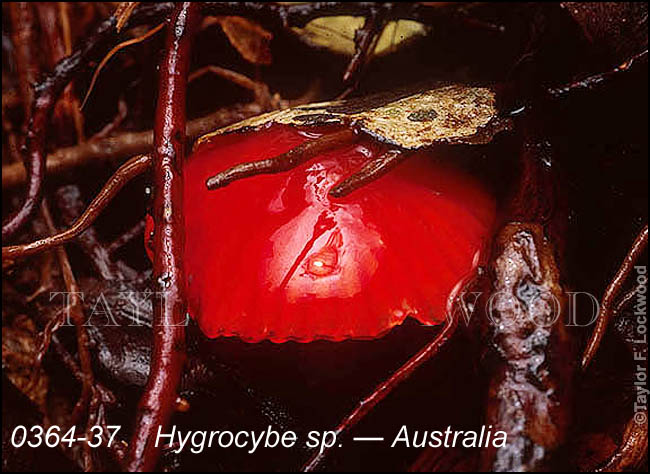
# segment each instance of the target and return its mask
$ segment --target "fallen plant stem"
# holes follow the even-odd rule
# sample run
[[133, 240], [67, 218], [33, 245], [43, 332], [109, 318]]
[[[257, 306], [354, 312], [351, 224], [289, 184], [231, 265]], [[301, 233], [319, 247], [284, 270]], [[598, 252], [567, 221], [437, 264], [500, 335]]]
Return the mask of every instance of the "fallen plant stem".
[[[575, 373], [572, 346], [567, 328], [555, 315], [564, 313], [567, 306], [566, 294], [560, 283], [561, 275], [556, 260], [556, 246], [547, 236], [543, 225], [536, 222], [512, 222], [505, 225], [496, 236], [490, 266], [491, 293], [496, 298], [488, 297], [484, 319], [489, 345], [494, 352], [494, 367], [490, 367], [484, 423], [508, 434], [508, 447], [486, 446], [481, 450], [479, 471], [514, 472], [528, 472], [542, 470], [549, 465], [554, 451], [565, 442], [569, 425], [569, 388]], [[526, 343], [535, 337], [535, 344]], [[545, 435], [537, 436], [540, 429]]]
[[616, 298], [621, 291], [625, 282], [632, 271], [635, 263], [646, 249], [648, 240], [648, 225], [646, 224], [634, 241], [629, 251], [615, 275], [606, 290], [602, 300], [596, 326], [588, 342], [582, 358], [582, 370], [586, 369], [596, 353], [608, 326], [616, 306]]
[[368, 64], [376, 48], [379, 39], [382, 34], [387, 23], [386, 18], [387, 11], [380, 8], [369, 11], [371, 12], [366, 16], [364, 25], [359, 29], [355, 33], [354, 41], [355, 45], [355, 51], [343, 75], [343, 83], [354, 88], [358, 82], [364, 67]]
[[637, 295], [638, 287], [634, 287], [626, 293], [621, 298], [618, 303], [617, 303], [612, 315], [612, 318], [616, 318], [620, 313], [629, 303], [633, 301], [633, 298]]
[[213, 190], [226, 186], [234, 181], [261, 174], [273, 174], [290, 170], [302, 164], [320, 154], [337, 146], [353, 143], [359, 139], [358, 134], [350, 129], [346, 128], [341, 130], [304, 143], [276, 157], [257, 161], [242, 163], [232, 167], [211, 177], [206, 181], [206, 185], [209, 190]]
[[[121, 273], [115, 264], [111, 261], [110, 256], [106, 247], [101, 240], [95, 228], [90, 225], [87, 229], [79, 234], [76, 240], [80, 248], [86, 255], [92, 266], [98, 275], [105, 280], [112, 280], [121, 278]], [[81, 198], [81, 193], [78, 185], [63, 186], [56, 190], [55, 195], [55, 201], [61, 214], [61, 219], [66, 226], [72, 226], [79, 218], [83, 213], [84, 207], [84, 203]]]
[[647, 456], [648, 438], [647, 410], [643, 410], [636, 413], [642, 414], [639, 418], [645, 420], [641, 423], [634, 415], [626, 424], [621, 443], [605, 465], [595, 471], [598, 472], [628, 472], [636, 470], [642, 470], [644, 460]]
[[90, 137], [90, 140], [96, 140], [107, 137], [113, 134], [113, 130], [117, 130], [127, 116], [128, 112], [126, 101], [122, 97], [118, 99], [117, 108], [117, 113], [111, 122], [106, 124], [101, 130]]
[[[384, 399], [426, 361], [431, 360], [449, 340], [455, 331], [459, 318], [449, 315], [446, 324], [438, 335], [398, 369], [387, 379], [377, 386], [372, 393], [361, 401], [353, 411], [344, 418], [334, 430], [337, 438], [343, 433], [349, 430], [356, 425], [380, 402]], [[305, 472], [311, 472], [318, 468], [331, 450], [331, 446], [313, 454], [303, 466], [301, 470]]]
[[186, 307], [182, 266], [183, 260], [184, 234], [182, 208], [182, 166], [185, 158], [186, 132], [186, 89], [192, 38], [199, 21], [198, 4], [194, 2], [176, 3], [167, 31], [165, 54], [160, 68], [159, 91], [154, 130], [153, 185], [154, 254], [152, 280], [162, 298], [162, 303], [153, 302], [154, 311], [153, 318], [154, 329], [153, 347], [149, 377], [139, 404], [132, 436], [124, 466], [127, 471], [150, 471], [155, 469], [161, 450], [156, 441], [158, 430], [165, 430], [175, 410], [178, 388], [185, 359], [185, 317]]
[[122, 29], [137, 6], [139, 2], [120, 2], [113, 14], [117, 18], [116, 29], [119, 33]]
[[594, 74], [560, 87], [550, 89], [546, 92], [554, 99], [563, 99], [573, 92], [580, 91], [591, 90], [603, 84], [622, 73], [630, 71], [637, 63], [647, 59], [648, 55], [648, 49], [636, 54], [612, 70], [601, 73]]
[[[86, 67], [88, 63], [103, 52], [105, 44], [115, 35], [115, 17], [111, 17], [101, 23], [99, 27], [83, 42], [83, 46], [74, 53], [59, 62], [52, 73], [35, 87], [35, 94], [26, 139], [26, 155], [24, 160], [27, 173], [28, 189], [22, 205], [2, 224], [2, 237], [3, 241], [13, 236], [28, 221], [40, 202], [45, 174], [45, 136], [50, 114], [58, 98], [73, 78]], [[131, 27], [140, 22], [145, 22], [160, 15], [164, 8], [160, 8], [160, 4], [152, 4], [137, 10], [130, 18], [128, 23]]]
[[96, 68], [87, 91], [82, 101], [80, 108], [83, 109], [92, 91], [100, 73], [103, 68], [114, 55], [122, 49], [134, 44], [142, 42], [151, 37], [161, 30], [166, 24], [162, 23], [140, 36], [123, 42], [117, 45], [110, 50], [98, 65]]
[[[128, 132], [97, 140], [91, 140], [78, 145], [59, 149], [47, 157], [47, 172], [49, 176], [62, 174], [72, 169], [89, 164], [112, 160], [119, 160], [136, 155], [150, 152], [153, 145], [153, 130], [139, 132]], [[259, 104], [251, 103], [222, 108], [212, 113], [188, 122], [187, 127], [187, 136], [192, 139], [219, 128], [264, 112]], [[7, 190], [23, 183], [27, 178], [24, 167], [20, 162], [2, 167], [2, 189]]]
[[387, 151], [365, 165], [361, 169], [334, 186], [329, 192], [330, 195], [337, 198], [346, 196], [353, 191], [381, 177], [393, 169], [409, 157], [409, 154], [397, 149]]
[[[80, 297], [81, 293], [68, 258], [64, 248], [59, 247], [56, 251], [69, 299], [65, 302], [69, 305], [66, 309], [75, 327], [77, 342], [77, 349], [81, 370], [81, 383], [82, 387], [80, 396], [70, 416], [71, 420], [71, 425], [75, 425], [88, 407], [94, 390], [94, 379], [90, 349], [90, 341], [85, 325], [85, 320]], [[52, 218], [46, 201], [41, 202], [41, 211], [50, 233], [56, 232]], [[89, 444], [83, 443], [84, 455], [84, 468], [88, 471], [93, 470], [92, 456]]]
[[150, 156], [144, 155], [133, 158], [119, 168], [93, 200], [86, 210], [79, 218], [72, 227], [62, 232], [27, 244], [3, 247], [2, 251], [3, 267], [11, 264], [13, 260], [26, 257], [61, 245], [76, 237], [89, 227], [120, 190], [132, 179], [148, 169], [152, 161]]
[[[30, 2], [12, 2], [8, 4], [12, 27], [12, 41], [14, 48], [14, 58], [19, 79], [18, 84], [19, 95], [14, 96], [23, 107], [25, 117], [28, 118], [29, 116], [34, 94], [32, 86], [38, 74], [38, 65], [34, 62], [35, 55], [31, 49], [36, 42], [33, 37], [35, 22], [33, 6]], [[4, 92], [3, 94], [3, 110], [5, 106]]]
[[131, 241], [135, 238], [144, 233], [145, 227], [145, 220], [140, 220], [132, 227], [122, 234], [116, 239], [108, 245], [107, 250], [108, 254], [110, 255], [114, 253]]
[[191, 82], [207, 73], [211, 73], [219, 76], [237, 85], [253, 92], [256, 102], [262, 106], [264, 110], [271, 110], [273, 107], [273, 98], [266, 84], [253, 80], [243, 74], [221, 67], [213, 65], [209, 65], [194, 71], [189, 75], [188, 82]]

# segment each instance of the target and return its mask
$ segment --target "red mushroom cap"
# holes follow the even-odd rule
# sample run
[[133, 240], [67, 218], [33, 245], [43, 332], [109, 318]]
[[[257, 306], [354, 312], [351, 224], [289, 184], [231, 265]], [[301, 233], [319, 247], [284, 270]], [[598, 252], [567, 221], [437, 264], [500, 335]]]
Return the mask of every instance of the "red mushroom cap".
[[310, 342], [317, 339], [336, 340], [378, 337], [410, 315], [426, 325], [444, 322], [449, 297], [477, 267], [478, 257], [494, 222], [495, 202], [476, 181], [461, 172], [433, 161], [429, 152], [420, 152], [385, 176], [341, 199], [327, 196], [331, 187], [387, 148], [368, 138], [326, 153], [289, 172], [246, 178], [214, 191], [206, 190], [205, 179], [235, 164], [274, 157], [329, 130], [312, 128], [307, 132], [283, 125], [275, 125], [261, 130], [220, 135], [202, 144], [189, 158], [184, 170], [185, 266], [189, 312], [208, 337], [235, 336], [250, 342], [265, 340]]

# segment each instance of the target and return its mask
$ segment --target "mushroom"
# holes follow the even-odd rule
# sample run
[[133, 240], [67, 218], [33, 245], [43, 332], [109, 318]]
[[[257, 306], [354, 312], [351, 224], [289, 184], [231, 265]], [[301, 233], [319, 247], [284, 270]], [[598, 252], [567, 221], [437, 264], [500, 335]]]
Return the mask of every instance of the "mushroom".
[[445, 321], [447, 304], [462, 282], [474, 272], [494, 221], [496, 203], [477, 181], [451, 166], [436, 162], [431, 151], [417, 151], [390, 173], [341, 198], [331, 197], [330, 190], [340, 181], [387, 151], [388, 147], [367, 135], [343, 140], [291, 170], [282, 173], [252, 176], [211, 192], [204, 184], [219, 169], [245, 162], [268, 159], [335, 134], [346, 136], [339, 126], [300, 128], [277, 123], [263, 128], [213, 136], [199, 144], [184, 168], [185, 266], [189, 312], [208, 337], [235, 336], [250, 342], [269, 340], [275, 342], [377, 338], [410, 316], [425, 324], [434, 325]]

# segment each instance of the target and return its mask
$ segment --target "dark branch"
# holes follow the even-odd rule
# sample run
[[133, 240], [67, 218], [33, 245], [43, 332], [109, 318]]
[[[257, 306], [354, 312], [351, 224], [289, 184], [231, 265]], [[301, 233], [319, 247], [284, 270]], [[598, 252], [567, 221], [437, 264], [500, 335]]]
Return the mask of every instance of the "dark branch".
[[355, 32], [355, 52], [352, 57], [344, 74], [343, 79], [344, 83], [349, 84], [354, 88], [359, 80], [364, 67], [368, 62], [376, 47], [378, 41], [384, 29], [386, 22], [387, 10], [379, 8], [371, 10], [369, 14], [366, 18], [363, 27], [359, 29]]
[[635, 55], [617, 67], [609, 71], [598, 73], [570, 83], [561, 87], [550, 89], [546, 92], [554, 99], [561, 99], [565, 98], [570, 94], [577, 91], [590, 91], [606, 83], [622, 73], [630, 71], [636, 64], [645, 61], [647, 64], [648, 51], [647, 49]]
[[130, 160], [120, 167], [72, 227], [62, 232], [27, 244], [2, 247], [3, 268], [12, 263], [15, 259], [22, 258], [59, 246], [69, 241], [85, 231], [112, 200], [119, 190], [134, 177], [145, 171], [151, 163], [151, 157], [144, 155]]
[[[391, 375], [388, 379], [381, 383], [370, 395], [363, 399], [351, 413], [345, 417], [335, 429], [337, 438], [357, 424], [380, 402], [384, 399], [398, 386], [405, 380], [410, 377], [415, 370], [438, 353], [449, 340], [455, 331], [459, 319], [454, 316], [449, 316], [446, 325], [437, 336]], [[332, 447], [316, 452], [303, 466], [302, 471], [309, 472], [316, 470], [324, 460]]]
[[343, 197], [355, 190], [381, 177], [393, 169], [410, 156], [409, 154], [397, 149], [387, 151], [377, 158], [371, 161], [358, 171], [333, 187], [329, 193], [332, 197], [338, 198]]
[[600, 307], [600, 310], [594, 331], [591, 336], [583, 355], [582, 362], [582, 368], [584, 369], [589, 365], [595, 354], [606, 331], [616, 306], [615, 300], [621, 291], [626, 280], [632, 271], [635, 263], [646, 249], [648, 241], [648, 225], [646, 224], [633, 243], [629, 251], [616, 274], [608, 286], [603, 297]]
[[292, 169], [322, 153], [338, 146], [355, 142], [358, 138], [357, 133], [350, 129], [346, 128], [341, 131], [324, 135], [317, 139], [302, 144], [279, 156], [259, 161], [242, 163], [211, 177], [206, 181], [206, 185], [209, 190], [221, 188], [237, 180], [261, 174], [270, 174], [284, 172]]
[[[73, 78], [86, 68], [91, 61], [103, 55], [110, 39], [115, 38], [115, 18], [111, 17], [101, 23], [94, 33], [85, 40], [82, 47], [74, 53], [58, 63], [53, 72], [35, 87], [35, 97], [26, 138], [26, 145], [27, 153], [24, 160], [28, 178], [28, 185], [26, 197], [21, 207], [2, 225], [2, 240], [10, 238], [28, 221], [40, 202], [45, 174], [45, 136], [50, 114], [58, 98]], [[158, 4], [142, 6], [129, 20], [129, 26], [145, 23], [158, 16], [166, 10]]]

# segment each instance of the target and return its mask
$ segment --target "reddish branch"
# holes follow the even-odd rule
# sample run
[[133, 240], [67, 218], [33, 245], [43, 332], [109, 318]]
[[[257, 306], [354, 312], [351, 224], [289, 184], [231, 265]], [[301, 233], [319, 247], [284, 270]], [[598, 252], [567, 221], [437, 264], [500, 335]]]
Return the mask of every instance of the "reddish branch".
[[[2, 240], [10, 238], [28, 221], [40, 202], [45, 172], [45, 137], [49, 117], [58, 98], [71, 80], [93, 60], [104, 54], [106, 44], [115, 34], [115, 18], [111, 17], [102, 23], [86, 40], [81, 48], [71, 55], [58, 63], [53, 72], [35, 87], [35, 95], [26, 138], [26, 146], [25, 167], [27, 171], [28, 185], [26, 196], [22, 205], [2, 226]], [[162, 9], [156, 4], [138, 10], [138, 14], [134, 14], [128, 23], [130, 27], [160, 15]]]
[[637, 419], [636, 415], [629, 420], [625, 427], [621, 442], [616, 450], [603, 466], [595, 470], [595, 472], [627, 472], [642, 471], [644, 462], [647, 460], [648, 446], [648, 433], [647, 410], [642, 410], [635, 413], [641, 416]]
[[616, 274], [607, 288], [601, 302], [599, 316], [594, 330], [584, 352], [582, 360], [582, 368], [585, 369], [589, 364], [593, 358], [599, 346], [616, 307], [616, 299], [622, 289], [625, 282], [632, 271], [635, 263], [646, 249], [648, 240], [648, 226], [647, 224], [638, 235]]
[[158, 286], [163, 298], [162, 304], [154, 304], [154, 345], [148, 382], [139, 404], [135, 427], [125, 465], [127, 471], [150, 471], [155, 468], [161, 449], [156, 446], [156, 435], [159, 428], [164, 430], [174, 412], [178, 386], [185, 358], [185, 308], [182, 263], [183, 242], [182, 179], [181, 171], [185, 153], [185, 96], [190, 57], [191, 37], [198, 22], [198, 4], [190, 2], [176, 4], [168, 28], [165, 54], [160, 70], [159, 93], [155, 121], [153, 176], [154, 186], [153, 204], [154, 238], [153, 280]]
[[[69, 24], [66, 4], [62, 3], [54, 3], [42, 2], [37, 4], [37, 9], [42, 36], [47, 45], [49, 69], [55, 67], [58, 62], [71, 52]], [[56, 132], [58, 146], [71, 144], [77, 141], [84, 141], [84, 135], [83, 117], [79, 109], [78, 101], [73, 92], [72, 84], [68, 84], [54, 108], [52, 121]]]
[[[127, 132], [113, 136], [96, 140], [91, 140], [75, 146], [62, 148], [47, 156], [47, 175], [57, 175], [85, 164], [113, 160], [121, 160], [138, 154], [151, 152], [153, 144], [153, 130], [139, 132]], [[188, 138], [194, 138], [221, 127], [245, 119], [263, 112], [262, 108], [259, 104], [251, 103], [222, 108], [208, 115], [190, 121], [187, 125], [187, 134]], [[4, 190], [23, 183], [26, 178], [24, 167], [18, 163], [4, 166], [2, 172], [2, 186]]]
[[358, 171], [333, 187], [329, 192], [331, 196], [336, 198], [345, 196], [357, 189], [381, 177], [393, 169], [411, 155], [399, 149], [391, 149], [382, 154], [377, 158], [369, 162]]
[[36, 42], [33, 36], [35, 19], [34, 14], [32, 9], [33, 5], [28, 2], [10, 2], [9, 6], [12, 28], [12, 41], [14, 48], [14, 54], [17, 72], [19, 81], [18, 80], [21, 101], [23, 105], [25, 118], [29, 116], [31, 104], [33, 103], [33, 91], [32, 87], [39, 69], [35, 63], [32, 47]]
[[77, 221], [67, 230], [27, 244], [3, 247], [2, 252], [3, 267], [9, 265], [14, 260], [38, 253], [61, 245], [73, 239], [89, 227], [122, 187], [134, 177], [145, 171], [151, 163], [151, 157], [144, 155], [132, 159], [119, 168]]
[[[396, 371], [386, 380], [376, 387], [372, 393], [361, 401], [353, 411], [344, 418], [334, 430], [337, 437], [355, 426], [379, 403], [384, 399], [400, 384], [412, 375], [417, 368], [437, 354], [454, 333], [458, 321], [458, 317], [449, 317], [446, 325], [435, 338]], [[325, 459], [332, 448], [328, 447], [316, 453], [302, 466], [302, 471], [309, 472], [316, 470]]]
[[211, 177], [206, 181], [206, 185], [209, 190], [213, 190], [226, 186], [234, 181], [261, 174], [279, 173], [290, 170], [323, 153], [336, 147], [352, 143], [358, 140], [359, 136], [356, 132], [349, 128], [345, 128], [340, 131], [324, 135], [314, 140], [306, 142], [276, 157], [257, 161], [238, 164]]

